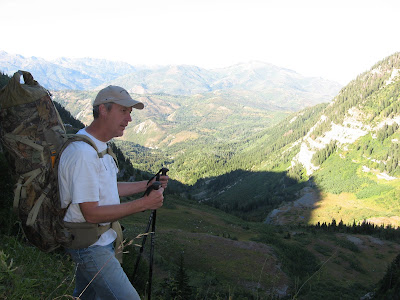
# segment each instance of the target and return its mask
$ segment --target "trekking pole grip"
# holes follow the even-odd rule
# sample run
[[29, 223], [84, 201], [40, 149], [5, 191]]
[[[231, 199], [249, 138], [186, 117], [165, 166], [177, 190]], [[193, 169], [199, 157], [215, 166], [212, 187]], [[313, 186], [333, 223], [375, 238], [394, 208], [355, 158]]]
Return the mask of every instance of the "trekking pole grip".
[[145, 195], [147, 196], [152, 192], [150, 191], [157, 190], [161, 187], [161, 183], [158, 181], [156, 181], [152, 183], [153, 184], [149, 186], [146, 190], [144, 194]]
[[164, 167], [163, 168], [162, 167], [156, 175], [156, 180], [159, 181], [160, 179], [160, 173], [161, 175], [162, 176], [166, 176], [168, 171], [169, 171], [169, 169]]

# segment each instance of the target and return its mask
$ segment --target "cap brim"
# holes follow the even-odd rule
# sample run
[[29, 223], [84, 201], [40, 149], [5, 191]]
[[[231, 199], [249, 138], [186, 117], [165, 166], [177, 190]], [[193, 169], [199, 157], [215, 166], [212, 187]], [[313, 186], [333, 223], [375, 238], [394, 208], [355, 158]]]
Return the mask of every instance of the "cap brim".
[[144, 104], [141, 102], [131, 99], [125, 99], [123, 100], [114, 100], [113, 102], [126, 107], [134, 107], [136, 109], [142, 109], [144, 108]]

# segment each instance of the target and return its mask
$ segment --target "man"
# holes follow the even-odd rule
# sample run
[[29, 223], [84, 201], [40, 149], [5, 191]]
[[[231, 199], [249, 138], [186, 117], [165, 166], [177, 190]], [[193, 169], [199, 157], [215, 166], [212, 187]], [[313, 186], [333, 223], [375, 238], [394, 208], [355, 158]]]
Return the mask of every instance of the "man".
[[168, 176], [162, 176], [160, 180], [162, 185], [159, 190], [154, 190], [150, 194], [133, 201], [121, 203], [119, 197], [144, 192], [147, 188], [147, 181], [133, 182], [117, 182], [117, 167], [111, 155], [105, 155], [101, 158], [98, 153], [105, 152], [107, 148], [107, 142], [113, 138], [121, 136], [131, 119], [132, 108], [143, 109], [143, 103], [133, 100], [126, 90], [117, 86], [109, 86], [100, 90], [93, 103], [93, 111], [94, 121], [87, 127], [77, 133], [88, 136], [96, 144], [97, 150], [86, 142], [78, 141], [71, 143], [64, 151], [61, 157], [58, 170], [60, 194], [62, 207], [68, 207], [64, 220], [67, 224], [71, 225], [71, 232], [74, 239], [72, 245], [67, 250], [77, 265], [76, 270], [76, 284], [74, 292], [74, 296], [80, 299], [101, 299], [108, 300], [113, 299], [140, 300], [139, 296], [127, 277], [114, 253], [121, 253], [123, 249], [114, 249], [113, 244], [120, 229], [115, 221], [132, 214], [161, 207], [163, 203], [163, 192], [167, 185]]

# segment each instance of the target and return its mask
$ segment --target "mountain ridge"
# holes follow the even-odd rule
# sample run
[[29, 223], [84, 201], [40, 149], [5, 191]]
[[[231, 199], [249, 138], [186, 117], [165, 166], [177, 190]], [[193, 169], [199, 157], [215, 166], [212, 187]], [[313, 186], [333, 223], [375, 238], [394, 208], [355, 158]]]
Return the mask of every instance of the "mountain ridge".
[[124, 86], [128, 91], [140, 94], [157, 93], [163, 93], [183, 95], [190, 95], [220, 90], [238, 89], [242, 90], [247, 89], [260, 91], [269, 88], [287, 88], [296, 92], [303, 93], [318, 94], [319, 102], [330, 101], [342, 86], [338, 83], [320, 78], [303, 76], [291, 70], [278, 67], [268, 63], [258, 62], [253, 62], [237, 64], [230, 67], [209, 70], [190, 65], [171, 65], [154, 67], [134, 66], [124, 62], [87, 58], [60, 58], [50, 61], [34, 57], [26, 58], [21, 55], [10, 54], [0, 50], [0, 65], [4, 73], [11, 75], [19, 69], [25, 69], [33, 73], [35, 78], [50, 90], [97, 90], [109, 84], [118, 84]]

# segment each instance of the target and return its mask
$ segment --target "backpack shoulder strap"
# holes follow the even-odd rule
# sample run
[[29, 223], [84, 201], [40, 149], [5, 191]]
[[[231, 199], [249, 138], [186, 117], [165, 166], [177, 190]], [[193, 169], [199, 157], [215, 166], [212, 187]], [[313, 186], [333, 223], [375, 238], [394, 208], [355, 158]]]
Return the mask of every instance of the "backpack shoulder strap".
[[82, 141], [87, 143], [93, 147], [97, 153], [99, 158], [103, 158], [105, 156], [104, 155], [108, 154], [113, 158], [118, 169], [119, 169], [117, 158], [115, 154], [112, 150], [110, 145], [108, 144], [107, 143], [107, 147], [108, 148], [103, 151], [99, 152], [99, 151], [96, 145], [91, 138], [86, 135], [80, 134], [69, 134], [65, 135], [67, 139], [67, 140], [60, 151], [60, 156], [62, 152], [70, 143], [77, 141]]
[[98, 154], [101, 159], [105, 154], [106, 154], [110, 155], [114, 160], [117, 167], [119, 170], [119, 166], [118, 163], [117, 158], [114, 152], [113, 152], [111, 147], [110, 144], [107, 144], [107, 149], [99, 153]]
[[67, 135], [68, 140], [68, 144], [69, 144], [76, 141], [82, 141], [87, 143], [93, 147], [98, 154], [99, 158], [102, 158], [102, 156], [99, 151], [96, 145], [91, 138], [87, 136], [82, 134], [71, 134]]

